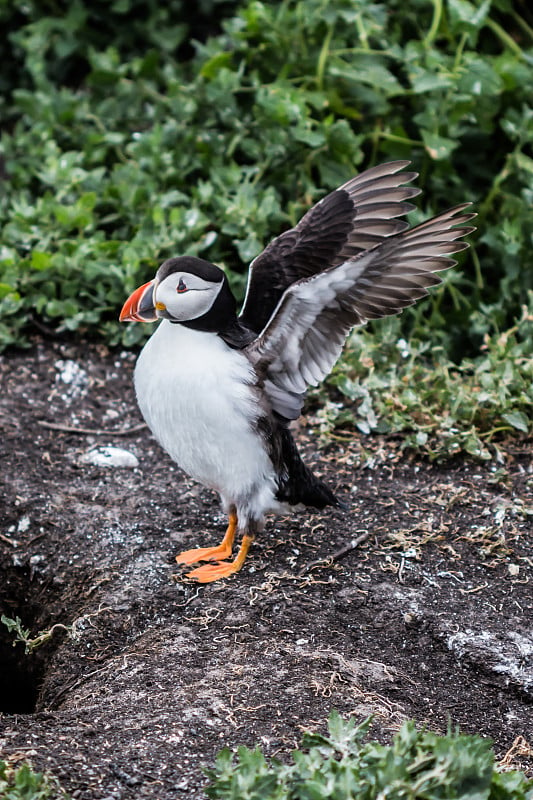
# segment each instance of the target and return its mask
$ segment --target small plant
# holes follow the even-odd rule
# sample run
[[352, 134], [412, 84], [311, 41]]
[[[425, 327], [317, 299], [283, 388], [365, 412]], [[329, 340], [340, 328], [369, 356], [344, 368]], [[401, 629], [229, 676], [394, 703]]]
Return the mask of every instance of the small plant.
[[0, 800], [69, 800], [69, 796], [62, 788], [57, 780], [53, 777], [44, 773], [34, 772], [31, 766], [26, 763], [15, 768], [11, 767], [4, 761], [0, 759]]
[[30, 629], [23, 628], [21, 619], [17, 616], [13, 619], [6, 616], [7, 615], [1, 615], [0, 620], [7, 628], [9, 632], [14, 634], [13, 647], [18, 643], [24, 644], [26, 654], [30, 654], [49, 640], [57, 630], [61, 630], [66, 631], [71, 637], [75, 638], [76, 634], [73, 626], [67, 626], [61, 623], [57, 623], [48, 629], [41, 631], [36, 636], [32, 638]]
[[73, 624], [67, 625], [60, 623], [56, 623], [47, 629], [39, 631], [39, 633], [32, 638], [30, 629], [24, 628], [20, 617], [10, 618], [3, 614], [0, 617], [0, 622], [6, 626], [9, 632], [15, 634], [13, 642], [13, 646], [20, 642], [24, 645], [26, 654], [30, 654], [51, 639], [55, 632], [60, 630], [65, 631], [70, 638], [76, 641], [80, 638], [85, 622], [93, 617], [97, 616], [101, 613], [110, 609], [106, 607], [102, 607], [95, 611], [78, 618]]
[[533, 782], [517, 771], [501, 773], [496, 770], [490, 742], [478, 736], [468, 736], [453, 732], [440, 736], [426, 730], [417, 730], [413, 721], [405, 722], [389, 747], [373, 741], [364, 743], [371, 723], [370, 717], [357, 727], [353, 720], [343, 721], [337, 712], [332, 712], [329, 721], [329, 736], [305, 734], [301, 749], [293, 752], [293, 764], [284, 764], [273, 758], [269, 763], [259, 749], [239, 748], [237, 763], [228, 748], [219, 753], [214, 770], [207, 771], [211, 781], [205, 792], [215, 800], [355, 800], [481, 800], [531, 800], [533, 796]]

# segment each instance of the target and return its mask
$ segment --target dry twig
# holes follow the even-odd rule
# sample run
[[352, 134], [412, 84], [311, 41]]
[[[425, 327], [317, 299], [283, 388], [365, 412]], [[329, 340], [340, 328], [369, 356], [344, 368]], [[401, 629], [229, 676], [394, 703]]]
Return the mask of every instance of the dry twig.
[[116, 430], [95, 429], [87, 428], [82, 428], [56, 423], [51, 423], [44, 420], [38, 420], [38, 424], [45, 428], [78, 435], [89, 435], [122, 436], [127, 436], [139, 432], [147, 427], [145, 423], [139, 424], [126, 429]]
[[322, 559], [318, 559], [307, 564], [299, 573], [299, 577], [303, 575], [307, 572], [319, 566], [328, 566], [342, 558], [356, 548], [370, 537], [371, 533], [370, 531], [365, 531], [364, 533], [349, 542], [341, 548], [326, 558]]

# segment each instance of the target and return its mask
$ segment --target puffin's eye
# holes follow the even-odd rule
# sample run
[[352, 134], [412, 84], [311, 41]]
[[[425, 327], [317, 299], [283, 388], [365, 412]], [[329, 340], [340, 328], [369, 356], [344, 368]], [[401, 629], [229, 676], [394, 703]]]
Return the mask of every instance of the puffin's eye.
[[178, 293], [182, 293], [187, 291], [187, 287], [182, 278], [180, 277], [178, 285], [177, 290]]

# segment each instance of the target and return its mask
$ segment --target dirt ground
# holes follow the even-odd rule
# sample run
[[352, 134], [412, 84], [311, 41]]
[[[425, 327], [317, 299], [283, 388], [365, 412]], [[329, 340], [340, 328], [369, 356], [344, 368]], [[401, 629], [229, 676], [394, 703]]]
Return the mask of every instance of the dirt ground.
[[[132, 389], [133, 354], [38, 341], [31, 352], [0, 357], [0, 454], [2, 466], [0, 520], [0, 607], [9, 618], [18, 615], [33, 635], [60, 622], [48, 641], [29, 655], [0, 624], [0, 756], [50, 770], [76, 798], [203, 798], [204, 771], [222, 747], [259, 744], [268, 755], [284, 756], [300, 742], [302, 729], [323, 729], [331, 708], [360, 719], [374, 713], [373, 735], [385, 742], [406, 717], [444, 733], [448, 724], [493, 738], [498, 758], [532, 773], [533, 767], [533, 478], [530, 442], [512, 442], [504, 464], [481, 465], [460, 461], [444, 467], [402, 457], [398, 440], [358, 437], [319, 448], [309, 423], [297, 434], [307, 459], [348, 504], [348, 509], [273, 519], [254, 547], [242, 572], [228, 581], [200, 586], [184, 580], [173, 558], [181, 549], [218, 542], [226, 526], [214, 494], [193, 483], [174, 466], [141, 424]], [[137, 467], [98, 466], [84, 461], [89, 451], [108, 444], [125, 450], [139, 461]]]

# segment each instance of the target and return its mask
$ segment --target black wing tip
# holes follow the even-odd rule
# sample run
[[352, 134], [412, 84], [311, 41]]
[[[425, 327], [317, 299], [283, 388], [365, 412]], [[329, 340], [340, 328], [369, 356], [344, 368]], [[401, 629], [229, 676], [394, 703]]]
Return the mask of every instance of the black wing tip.
[[338, 498], [330, 488], [322, 481], [317, 480], [313, 474], [315, 482], [313, 486], [308, 491], [303, 499], [304, 504], [320, 510], [328, 506], [336, 507], [344, 510], [348, 510], [348, 505]]
[[474, 202], [471, 201], [453, 206], [435, 215], [427, 220], [425, 221], [430, 222], [445, 217], [453, 218], [461, 215], [456, 221], [456, 225], [471, 220], [478, 216], [478, 212], [473, 211], [463, 214], [461, 213], [472, 206]]
[[464, 224], [478, 216], [477, 212], [462, 213], [473, 204], [470, 201], [450, 208], [416, 225], [400, 235], [412, 238], [416, 235], [422, 232], [426, 233], [430, 228], [443, 223], [446, 225], [446, 230], [455, 231], [457, 237], [465, 236], [477, 230], [477, 226], [468, 225]]
[[[354, 186], [387, 177], [398, 173], [410, 165], [412, 161], [406, 160], [396, 160], [378, 164], [363, 170], [355, 175], [343, 184], [336, 189], [338, 190], [348, 190]], [[401, 175], [398, 185], [411, 182], [419, 177], [419, 173], [415, 171], [410, 171]]]
[[376, 165], [376, 167], [388, 167], [391, 174], [398, 172], [407, 167], [411, 165], [412, 162], [409, 160], [394, 160], [389, 162], [385, 162], [379, 165]]
[[455, 216], [461, 214], [461, 221], [468, 221], [474, 218], [479, 214], [475, 211], [471, 211], [465, 214], [464, 214], [460, 213], [473, 206], [473, 201], [469, 201], [464, 203], [453, 206], [443, 212], [440, 213], [436, 216], [445, 216], [443, 215]]

